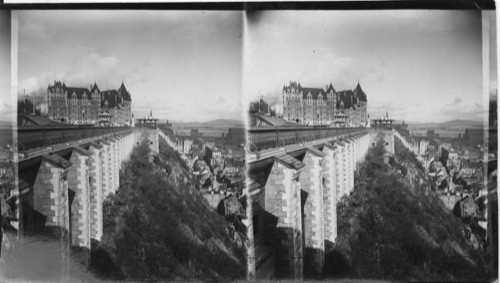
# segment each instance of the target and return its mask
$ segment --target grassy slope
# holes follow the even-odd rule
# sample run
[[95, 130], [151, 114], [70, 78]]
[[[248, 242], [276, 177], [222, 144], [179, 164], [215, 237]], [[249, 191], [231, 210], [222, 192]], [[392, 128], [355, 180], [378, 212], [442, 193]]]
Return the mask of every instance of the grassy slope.
[[[338, 237], [335, 245], [327, 247], [325, 276], [401, 280], [483, 280], [484, 274], [482, 252], [474, 249], [467, 239], [469, 231], [461, 221], [446, 210], [432, 190], [421, 167], [417, 164], [414, 156], [396, 141], [396, 152], [395, 159], [392, 163], [395, 167], [406, 173], [405, 176], [383, 161], [384, 150], [380, 143], [370, 150], [365, 161], [356, 172], [354, 192], [340, 201], [338, 208]], [[401, 170], [403, 166], [407, 170]]]
[[220, 280], [243, 279], [245, 275], [245, 266], [244, 247], [241, 235], [221, 216], [210, 207], [197, 189], [195, 180], [187, 170], [187, 166], [174, 151], [165, 144], [160, 143], [160, 156], [155, 157], [153, 163], [148, 160], [148, 148], [145, 143], [135, 148], [130, 162], [126, 163], [120, 175], [120, 188], [116, 195], [108, 198], [104, 206], [104, 236], [98, 248], [94, 250], [92, 265], [95, 271], [106, 277], [113, 277], [144, 280]]

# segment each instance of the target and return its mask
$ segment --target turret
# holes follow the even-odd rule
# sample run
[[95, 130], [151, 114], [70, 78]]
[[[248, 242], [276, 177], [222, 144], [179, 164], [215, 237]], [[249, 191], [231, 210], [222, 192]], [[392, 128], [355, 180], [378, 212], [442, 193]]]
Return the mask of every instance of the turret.
[[96, 83], [96, 81], [93, 86], [91, 84], [91, 91], [92, 93], [96, 92], [100, 92], [100, 91]]

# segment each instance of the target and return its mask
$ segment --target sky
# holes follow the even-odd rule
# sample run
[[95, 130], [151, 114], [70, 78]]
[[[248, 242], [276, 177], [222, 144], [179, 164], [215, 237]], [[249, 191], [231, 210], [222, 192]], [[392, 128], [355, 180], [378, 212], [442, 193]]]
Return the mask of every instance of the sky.
[[10, 52], [11, 41], [10, 24], [10, 12], [6, 10], [0, 10], [0, 121], [11, 121], [12, 115], [11, 95], [10, 80], [11, 79], [10, 72], [11, 65], [10, 60], [11, 53]]
[[[476, 11], [459, 11], [397, 10], [389, 11], [380, 10], [376, 11], [270, 11], [246, 14], [244, 57], [244, 94], [248, 101], [262, 96], [272, 102], [280, 102], [283, 86], [291, 81], [300, 82], [303, 87], [323, 87], [331, 82], [336, 90], [354, 89], [358, 81], [368, 97], [368, 113], [373, 118], [378, 118], [387, 111], [392, 118], [399, 120], [426, 122], [441, 122], [454, 119], [464, 119], [483, 120], [484, 112], [482, 86], [482, 42], [481, 13]], [[491, 81], [496, 89], [496, 76]]]
[[18, 94], [46, 96], [48, 85], [57, 80], [64, 81], [67, 86], [87, 87], [96, 82], [101, 90], [119, 88], [122, 80], [132, 96], [132, 112], [135, 117], [142, 117], [152, 111], [154, 116], [172, 121], [208, 121], [214, 119], [242, 119], [241, 88], [242, 34], [243, 14], [239, 11], [75, 11], [19, 11]]

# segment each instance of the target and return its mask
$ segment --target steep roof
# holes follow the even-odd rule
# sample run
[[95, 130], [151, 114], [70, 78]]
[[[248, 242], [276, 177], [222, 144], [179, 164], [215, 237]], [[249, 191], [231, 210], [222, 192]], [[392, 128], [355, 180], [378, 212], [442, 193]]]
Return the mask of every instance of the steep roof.
[[353, 97], [353, 91], [349, 90], [345, 90], [337, 92], [337, 108], [341, 108], [341, 103], [343, 103], [343, 108], [346, 109], [352, 108], [354, 104], [354, 100], [351, 101], [351, 97]]
[[87, 96], [88, 99], [91, 99], [91, 92], [86, 88], [79, 88], [71, 87], [67, 87], [63, 90], [67, 91], [68, 98], [72, 98], [72, 96], [75, 92], [77, 99], [82, 99], [84, 95]]
[[337, 92], [334, 88], [332, 84], [327, 85], [325, 89], [321, 88], [317, 88], [301, 87], [300, 83], [294, 82], [290, 82], [289, 86], [283, 86], [283, 91], [288, 92], [292, 90], [292, 89], [296, 89], [299, 93], [302, 93], [302, 98], [307, 100], [307, 95], [311, 92], [312, 99], [316, 99], [321, 93], [324, 97], [328, 92], [332, 91], [337, 94], [338, 101], [337, 102], [337, 106], [339, 106], [341, 101], [344, 103], [344, 107], [348, 108], [353, 106], [355, 99], [352, 103], [350, 97], [352, 96], [360, 101], [366, 102], [367, 98], [359, 83], [359, 82], [354, 90], [345, 90]]
[[326, 91], [327, 93], [331, 91], [332, 89], [335, 94], [336, 92], [331, 82], [329, 86], [328, 86]]
[[49, 91], [53, 91], [57, 88], [63, 89], [66, 88], [65, 84], [60, 81], [54, 81], [54, 85], [49, 85], [47, 90]]
[[[85, 94], [89, 100], [91, 97], [91, 93], [95, 91], [102, 93], [104, 97], [101, 101], [102, 105], [104, 105], [104, 101], [107, 101], [110, 106], [108, 107], [114, 107], [117, 105], [117, 101], [131, 101], [131, 96], [125, 86], [123, 82], [118, 90], [108, 90], [101, 92], [95, 82], [90, 91], [88, 88], [68, 87], [63, 83], [59, 81], [55, 81], [53, 85], [48, 85], [48, 91], [54, 91], [58, 88], [61, 89], [65, 92], [67, 92], [68, 98], [72, 98], [72, 94], [75, 93], [80, 100]], [[114, 96], [118, 97], [116, 100]]]
[[73, 93], [75, 93], [78, 99], [80, 99], [85, 95], [89, 100], [91, 97], [90, 92], [87, 88], [69, 87], [59, 81], [55, 81], [53, 86], [49, 85], [48, 87], [48, 91], [54, 91], [58, 88], [63, 90], [62, 91], [67, 93], [67, 98], [72, 98]]
[[91, 92], [98, 91], [96, 92], [100, 92], [99, 88], [97, 86], [95, 82], [94, 85], [91, 90]]
[[293, 88], [298, 89], [302, 88], [301, 87], [300, 83], [292, 82], [292, 80], [289, 84], [289, 86], [284, 85], [283, 90], [285, 91], [289, 91]]
[[123, 101], [131, 101], [131, 97], [123, 82], [122, 82], [121, 86], [116, 90], [115, 89], [107, 90], [101, 92], [101, 106], [104, 107], [106, 102], [107, 102], [109, 108], [120, 107], [121, 104], [122, 106]]
[[118, 95], [117, 90], [106, 90], [101, 92], [101, 107], [104, 107], [106, 102], [107, 102], [108, 106], [106, 107], [112, 108], [116, 107], [118, 104]]
[[325, 91], [321, 88], [302, 88], [298, 90], [300, 91], [298, 92], [302, 92], [303, 99], [307, 99], [309, 93], [311, 93], [312, 99], [317, 99], [320, 93], [324, 98], [325, 96]]
[[[289, 86], [284, 86], [282, 90], [288, 92], [295, 88], [299, 93], [302, 93], [302, 97], [303, 99], [307, 99], [308, 94], [311, 93], [312, 97], [312, 99], [317, 99], [318, 95], [322, 94], [324, 97], [326, 93], [324, 89], [320, 88], [314, 88], [302, 87], [300, 83], [292, 82], [290, 82]], [[333, 85], [332, 88], [333, 90]]]
[[123, 80], [122, 83], [120, 87], [117, 91], [119, 98], [123, 97], [123, 100], [127, 101], [131, 101], [131, 97], [130, 94], [124, 85]]
[[359, 98], [360, 101], [367, 101], [367, 99], [366, 95], [362, 89], [358, 80], [358, 83], [356, 87], [353, 92], [354, 96]]

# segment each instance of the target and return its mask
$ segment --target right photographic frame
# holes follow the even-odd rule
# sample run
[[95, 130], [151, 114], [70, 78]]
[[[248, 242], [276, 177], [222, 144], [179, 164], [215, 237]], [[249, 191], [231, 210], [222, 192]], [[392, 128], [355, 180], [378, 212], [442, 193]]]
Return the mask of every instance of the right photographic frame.
[[244, 24], [243, 93], [247, 107], [247, 130], [246, 161], [247, 165], [246, 218], [248, 241], [248, 279], [347, 280], [483, 281], [498, 278], [497, 137], [497, 27], [495, 10], [361, 10], [324, 11], [312, 10], [290, 11], [246, 11]]

